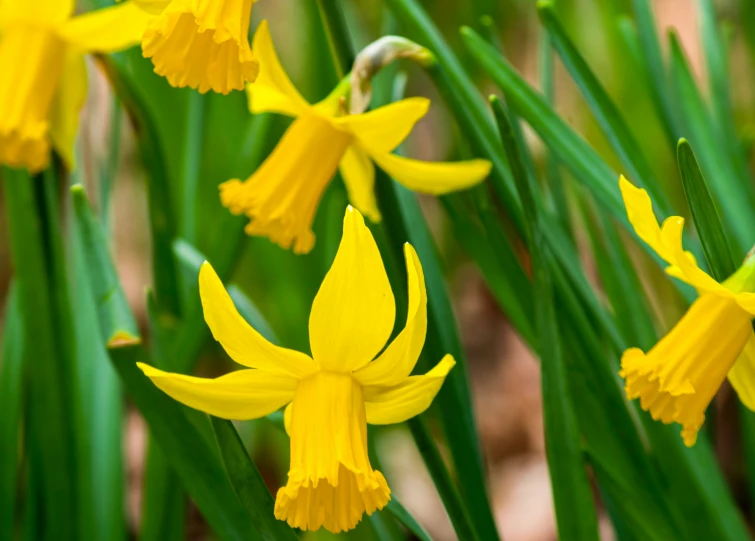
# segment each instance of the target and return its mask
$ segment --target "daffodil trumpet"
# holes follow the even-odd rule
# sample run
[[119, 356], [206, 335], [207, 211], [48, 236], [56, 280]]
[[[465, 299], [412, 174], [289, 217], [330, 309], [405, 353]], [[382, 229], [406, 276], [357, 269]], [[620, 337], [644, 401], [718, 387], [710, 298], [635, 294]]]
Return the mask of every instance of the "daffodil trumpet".
[[243, 90], [245, 84], [256, 79], [260, 66], [252, 52], [248, 37], [253, 0], [133, 0], [151, 15], [142, 40], [143, 55], [152, 60], [155, 73], [165, 77], [173, 87], [189, 87], [203, 93], [210, 91], [226, 94], [234, 90]]
[[165, 372], [141, 363], [139, 367], [161, 390], [182, 403], [221, 418], [241, 420], [260, 418], [285, 406], [284, 419], [291, 443], [290, 464], [287, 483], [277, 491], [274, 516], [302, 530], [326, 529], [335, 533], [354, 528], [364, 515], [383, 508], [390, 499], [390, 490], [382, 473], [372, 468], [367, 451], [367, 424], [389, 424], [403, 422], [428, 408], [455, 362], [449, 354], [424, 376], [410, 376], [422, 349], [427, 329], [427, 299], [421, 263], [411, 244], [404, 245], [408, 280], [408, 309], [405, 327], [386, 348], [395, 320], [395, 300], [376, 244], [359, 211], [349, 207], [344, 218], [343, 236], [336, 257], [313, 302], [309, 323], [311, 356], [271, 344], [239, 315], [217, 274], [206, 261], [200, 269], [199, 288], [205, 319], [214, 336], [233, 360], [246, 367], [213, 380]]
[[484, 159], [452, 163], [429, 163], [391, 154], [407, 137], [415, 125], [428, 111], [429, 99], [416, 97], [402, 100], [362, 114], [349, 114], [348, 100], [350, 89], [348, 77], [324, 101], [311, 105], [299, 94], [280, 64], [271, 39], [267, 23], [263, 20], [253, 38], [253, 53], [260, 63], [260, 72], [256, 83], [247, 86], [251, 113], [273, 112], [293, 117], [294, 121], [264, 163], [245, 182], [235, 178], [220, 185], [221, 202], [235, 214], [243, 214], [251, 219], [245, 230], [250, 235], [265, 236], [287, 249], [292, 248], [298, 254], [312, 250], [315, 238], [311, 228], [320, 199], [336, 172], [340, 170], [351, 204], [372, 221], [381, 220], [374, 192], [375, 164], [403, 185], [418, 192], [440, 194], [468, 188], [482, 181], [489, 173], [492, 164]]
[[699, 268], [693, 256], [682, 248], [683, 217], [671, 216], [660, 227], [652, 209], [652, 203], [646, 191], [636, 187], [621, 176], [620, 187], [629, 220], [638, 236], [645, 242], [669, 265], [666, 270], [668, 274], [695, 287], [699, 296], [679, 322], [647, 354], [636, 348], [630, 348], [622, 355], [620, 375], [624, 378], [626, 394], [629, 399], [639, 398], [641, 407], [655, 419], [667, 424], [675, 422], [682, 426], [681, 435], [686, 446], [693, 446], [705, 418], [705, 411], [727, 376], [740, 399], [749, 408], [755, 411], [755, 338], [751, 321], [755, 314], [755, 258], [751, 254], [732, 276], [720, 283]]
[[73, 148], [78, 129], [79, 114], [86, 98], [87, 76], [84, 57], [88, 53], [108, 53], [118, 51], [139, 43], [147, 21], [142, 10], [130, 2], [74, 17], [74, 0], [0, 0], [0, 124], [0, 164], [39, 172], [49, 164], [52, 148], [59, 153], [69, 168], [73, 167]]

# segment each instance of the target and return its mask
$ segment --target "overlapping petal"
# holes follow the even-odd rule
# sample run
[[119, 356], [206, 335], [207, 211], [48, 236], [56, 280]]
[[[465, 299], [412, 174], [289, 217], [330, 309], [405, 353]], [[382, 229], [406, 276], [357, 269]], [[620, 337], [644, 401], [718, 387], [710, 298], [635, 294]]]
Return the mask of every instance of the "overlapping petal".
[[61, 38], [75, 47], [81, 52], [93, 52], [108, 53], [122, 50], [140, 43], [145, 30], [153, 16], [146, 12], [133, 2], [127, 2], [95, 11], [69, 19], [58, 29], [58, 33]]
[[405, 244], [404, 248], [408, 280], [408, 307], [407, 318], [405, 327], [379, 357], [362, 368], [355, 371], [354, 376], [363, 386], [390, 386], [398, 384], [407, 378], [415, 366], [423, 347], [426, 335], [427, 325], [427, 298], [424, 277], [420, 261], [413, 247], [409, 244]]
[[219, 278], [209, 263], [205, 262], [202, 266], [199, 277], [199, 288], [205, 319], [212, 332], [214, 338], [219, 342], [234, 361], [243, 365], [293, 377], [304, 377], [314, 372], [317, 368], [313, 360], [303, 353], [283, 348], [270, 343], [248, 324], [238, 312]]
[[430, 100], [422, 97], [413, 97], [389, 104], [366, 113], [339, 117], [334, 119], [335, 124], [353, 133], [365, 149], [372, 153], [387, 153], [392, 151], [402, 143], [410, 133], [418, 120], [425, 116], [430, 106]]
[[298, 379], [289, 375], [262, 370], [248, 369], [239, 370], [214, 379], [196, 377], [166, 372], [142, 363], [136, 363], [146, 376], [150, 378], [157, 387], [176, 400], [188, 406], [221, 418], [237, 420], [246, 420], [258, 418], [277, 410], [293, 399], [298, 383]]
[[439, 195], [469, 188], [483, 181], [489, 174], [492, 164], [486, 160], [473, 160], [457, 162], [428, 162], [416, 160], [387, 153], [371, 153], [371, 156], [378, 166], [397, 181], [410, 189], [418, 192]]
[[64, 160], [70, 171], [74, 166], [74, 145], [78, 130], [80, 113], [87, 97], [87, 74], [85, 60], [81, 54], [69, 50], [65, 56], [62, 76], [59, 87], [53, 102], [50, 117], [50, 137], [53, 145]]
[[280, 63], [271, 38], [267, 21], [263, 20], [258, 26], [253, 39], [252, 50], [254, 55], [260, 63], [260, 71], [255, 83], [247, 86], [250, 109], [253, 113], [274, 112], [295, 117], [306, 111], [311, 106], [301, 95], [291, 81]]
[[423, 412], [429, 407], [442, 385], [448, 373], [455, 364], [453, 357], [449, 353], [431, 370], [425, 375], [406, 378], [403, 382], [391, 387], [365, 386], [364, 392], [367, 422], [371, 424], [390, 424], [402, 422]]
[[374, 165], [368, 155], [355, 143], [350, 146], [344, 154], [339, 166], [340, 172], [346, 186], [350, 203], [365, 216], [374, 222], [381, 221], [381, 216], [377, 204], [374, 188], [375, 180], [375, 170]]
[[734, 365], [728, 373], [728, 380], [737, 393], [741, 402], [751, 410], [755, 411], [755, 335], [752, 335], [747, 344]]
[[349, 206], [344, 219], [343, 236], [335, 259], [314, 300], [309, 322], [310, 341], [313, 358], [323, 370], [347, 372], [368, 362], [382, 349], [392, 331], [395, 318], [395, 302], [378, 248], [360, 213]]

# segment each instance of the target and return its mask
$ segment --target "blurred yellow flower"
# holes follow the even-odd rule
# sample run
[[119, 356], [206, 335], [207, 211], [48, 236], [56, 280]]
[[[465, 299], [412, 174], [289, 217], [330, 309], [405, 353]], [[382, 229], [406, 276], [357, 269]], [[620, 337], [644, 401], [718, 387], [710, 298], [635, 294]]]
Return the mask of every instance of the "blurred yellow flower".
[[635, 187], [622, 176], [620, 186], [629, 220], [638, 236], [645, 242], [668, 264], [667, 273], [695, 287], [700, 295], [675, 327], [646, 354], [637, 348], [629, 348], [622, 357], [620, 374], [625, 380], [625, 388], [629, 400], [639, 397], [642, 408], [650, 412], [653, 418], [666, 423], [676, 422], [682, 425], [682, 437], [686, 446], [693, 446], [705, 418], [705, 411], [727, 375], [743, 403], [755, 411], [755, 343], [751, 321], [755, 313], [755, 258], [751, 255], [734, 274], [721, 284], [698, 267], [693, 256], [682, 248], [683, 217], [670, 216], [660, 228], [653, 212], [651, 200], [645, 190]]
[[92, 52], [106, 53], [123, 49], [138, 43], [147, 21], [142, 11], [130, 3], [79, 16], [72, 17], [75, 4], [74, 0], [0, 0], [0, 163], [13, 167], [22, 167], [37, 173], [49, 164], [51, 146], [55, 148], [71, 167], [73, 160], [73, 146], [78, 127], [78, 116], [86, 97], [87, 81], [84, 54]]
[[491, 165], [487, 160], [476, 160], [454, 163], [429, 163], [397, 156], [390, 153], [408, 136], [414, 125], [428, 110], [429, 100], [422, 98], [405, 99], [363, 114], [349, 115], [345, 107], [345, 97], [348, 87], [340, 85], [324, 100], [311, 106], [298, 92], [281, 66], [273, 45], [267, 24], [263, 20], [254, 35], [253, 54], [260, 60], [261, 68], [258, 80], [247, 87], [252, 113], [275, 112], [296, 118], [272, 153], [253, 175], [243, 182], [237, 179], [227, 181], [220, 186], [222, 203], [236, 214], [246, 214], [251, 220], [246, 229], [248, 234], [266, 236], [286, 249], [292, 246], [296, 254], [311, 251], [315, 241], [311, 226], [322, 194], [339, 168], [347, 188], [350, 202], [372, 221], [381, 220], [374, 194], [375, 172], [373, 162], [406, 187], [423, 193], [440, 194], [467, 188], [481, 181], [488, 175]]
[[242, 90], [246, 82], [254, 82], [259, 71], [259, 65], [250, 48], [248, 36], [252, 6], [255, 0], [134, 0], [154, 16], [150, 21], [142, 41], [143, 56], [152, 59], [156, 73], [166, 78], [173, 87], [189, 87], [203, 93], [210, 91], [226, 94], [233, 90]]
[[390, 490], [381, 472], [372, 469], [367, 453], [367, 424], [397, 424], [422, 412], [429, 406], [455, 362], [449, 354], [424, 376], [410, 376], [424, 344], [427, 325], [425, 284], [421, 265], [413, 246], [405, 244], [409, 299], [405, 329], [383, 350], [395, 323], [395, 301], [377, 246], [360, 213], [349, 206], [344, 219], [344, 231], [337, 255], [313, 302], [309, 324], [311, 356], [271, 344], [243, 320], [212, 267], [206, 261], [200, 270], [199, 283], [205, 318], [215, 338], [236, 362], [249, 367], [212, 380], [164, 372], [144, 364], [138, 365], [158, 388], [186, 405], [226, 419], [252, 419], [264, 416], [288, 404], [283, 417], [292, 442], [288, 483], [276, 493], [275, 516], [295, 527], [310, 531], [323, 527], [334, 533], [354, 528], [365, 512], [369, 514], [384, 507], [390, 499]]

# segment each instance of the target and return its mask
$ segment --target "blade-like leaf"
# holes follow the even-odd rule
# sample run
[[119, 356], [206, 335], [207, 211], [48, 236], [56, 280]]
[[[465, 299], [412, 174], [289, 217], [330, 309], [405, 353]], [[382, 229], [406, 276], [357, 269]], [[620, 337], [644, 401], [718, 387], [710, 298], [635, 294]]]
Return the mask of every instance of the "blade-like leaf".
[[525, 230], [531, 256], [534, 282], [535, 315], [538, 348], [541, 361], [541, 381], [546, 452], [559, 534], [560, 539], [595, 540], [599, 538], [595, 507], [581, 444], [581, 435], [573, 407], [554, 306], [552, 287], [547, 261], [550, 257], [543, 236], [530, 180], [521, 159], [516, 139], [509, 120], [500, 101], [493, 97], [491, 101], [503, 144], [517, 186], [525, 217]]

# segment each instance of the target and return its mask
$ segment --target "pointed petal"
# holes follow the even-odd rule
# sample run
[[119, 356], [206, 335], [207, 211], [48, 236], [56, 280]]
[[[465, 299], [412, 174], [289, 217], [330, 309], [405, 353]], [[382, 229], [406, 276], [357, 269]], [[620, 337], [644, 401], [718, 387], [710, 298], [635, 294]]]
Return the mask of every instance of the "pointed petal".
[[442, 385], [448, 373], [455, 364], [453, 357], [449, 353], [429, 372], [422, 376], [412, 376], [406, 379], [401, 383], [392, 387], [387, 387], [370, 386], [364, 387], [364, 392], [367, 422], [371, 424], [391, 424], [403, 422], [423, 412], [429, 407]]
[[378, 358], [354, 372], [354, 377], [364, 386], [390, 386], [395, 385], [407, 378], [415, 366], [424, 345], [427, 327], [427, 300], [424, 277], [420, 261], [413, 247], [407, 243], [404, 247], [408, 280], [408, 309], [406, 326]]
[[353, 144], [346, 151], [340, 163], [339, 169], [347, 189], [350, 203], [373, 222], [379, 222], [381, 217], [376, 201], [374, 188], [375, 180], [375, 173], [374, 166], [368, 155], [357, 145]]
[[293, 401], [286, 406], [284, 413], [284, 427], [287, 435], [291, 436], [291, 426], [293, 406]]
[[244, 369], [216, 378], [202, 378], [166, 372], [142, 363], [137, 363], [138, 367], [149, 377], [156, 386], [174, 399], [188, 406], [215, 416], [227, 419], [240, 420], [256, 419], [277, 410], [293, 399], [299, 379], [280, 373], [273, 373], [262, 370]]
[[728, 377], [730, 383], [737, 393], [741, 402], [751, 410], [755, 411], [755, 335], [752, 335], [746, 345], [736, 362], [729, 372]]
[[129, 0], [133, 3], [137, 5], [144, 10], [154, 15], [158, 15], [170, 4], [171, 0]]
[[273, 345], [252, 328], [238, 312], [219, 278], [209, 263], [205, 262], [201, 268], [199, 278], [199, 288], [205, 319], [212, 332], [213, 336], [223, 347], [232, 359], [241, 365], [296, 377], [304, 377], [316, 371], [315, 363], [305, 354]]
[[735, 299], [741, 308], [746, 311], [753, 316], [755, 316], [755, 293], [746, 292], [744, 293], [740, 293], [735, 295]]
[[309, 103], [299, 93], [284, 70], [279, 60], [272, 41], [267, 21], [263, 20], [259, 25], [254, 35], [252, 51], [260, 64], [260, 71], [256, 81], [252, 84], [247, 85], [250, 109], [253, 113], [274, 112], [295, 117], [300, 115], [310, 107]]
[[82, 52], [94, 52], [107, 53], [119, 51], [140, 43], [148, 22], [154, 17], [132, 2], [126, 2], [119, 5], [102, 9], [72, 18], [62, 25], [58, 32], [61, 38], [74, 46]]
[[489, 173], [491, 168], [491, 163], [485, 160], [474, 160], [458, 162], [426, 162], [407, 158], [387, 153], [371, 153], [371, 156], [378, 166], [400, 183], [410, 189], [418, 192], [439, 195], [466, 189], [483, 181]]
[[426, 115], [431, 101], [421, 97], [414, 97], [395, 102], [366, 113], [341, 117], [334, 119], [334, 123], [354, 134], [359, 140], [362, 145], [372, 153], [389, 153], [401, 144], [409, 134], [418, 120]]
[[80, 113], [86, 99], [88, 82], [85, 59], [81, 54], [69, 50], [65, 57], [61, 82], [52, 105], [50, 123], [50, 135], [53, 146], [64, 160], [69, 170], [74, 170], [74, 145], [78, 130]]
[[314, 300], [309, 322], [310, 341], [313, 357], [322, 370], [337, 371], [349, 371], [370, 361], [382, 348], [391, 334], [395, 318], [395, 302], [379, 251], [372, 235], [358, 211], [349, 206], [345, 214], [342, 239], [334, 261], [323, 282]]
[[3, 21], [14, 22], [17, 20], [32, 21], [39, 23], [43, 23], [39, 26], [51, 26], [62, 22], [69, 18], [74, 11], [75, 7], [75, 0], [38, 0], [34, 1], [16, 0], [3, 0], [0, 4], [0, 17]]

